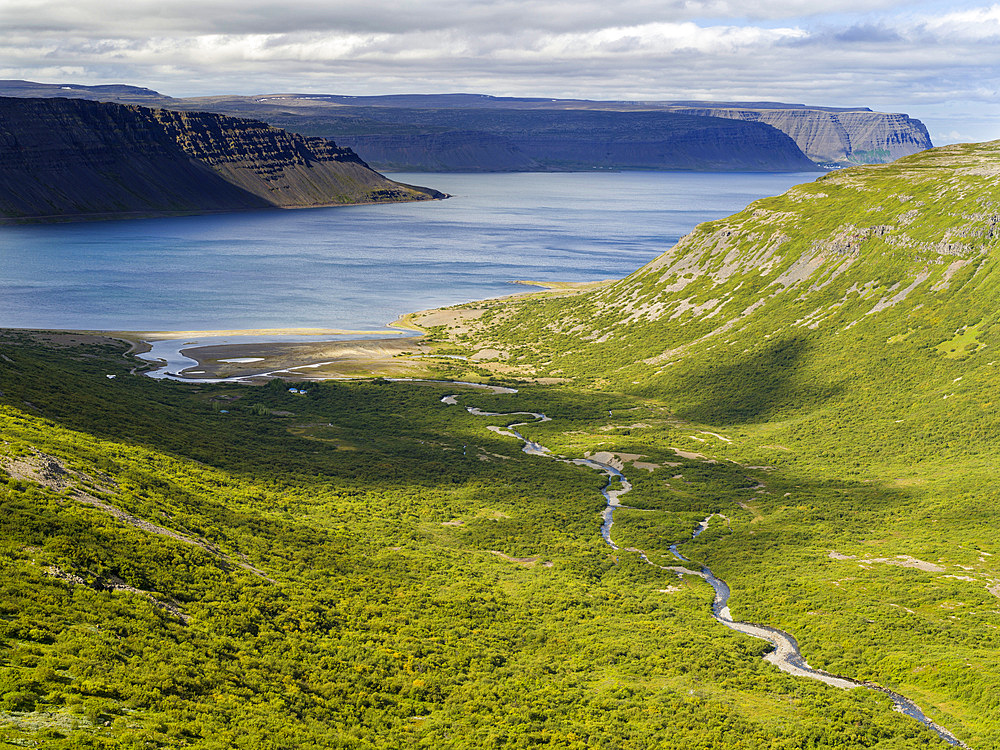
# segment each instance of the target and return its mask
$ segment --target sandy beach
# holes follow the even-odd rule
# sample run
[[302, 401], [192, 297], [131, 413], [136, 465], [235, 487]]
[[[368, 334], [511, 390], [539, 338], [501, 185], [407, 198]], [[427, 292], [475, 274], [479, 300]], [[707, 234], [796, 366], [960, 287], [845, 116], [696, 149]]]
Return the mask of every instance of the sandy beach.
[[[156, 354], [156, 343], [183, 341], [172, 349], [193, 362], [154, 365], [152, 369], [163, 375], [168, 368], [171, 377], [192, 382], [232, 378], [253, 378], [260, 382], [275, 377], [291, 380], [313, 380], [376, 377], [433, 377], [435, 363], [467, 360], [463, 355], [435, 355], [435, 346], [420, 335], [440, 326], [452, 336], [467, 332], [471, 323], [488, 309], [496, 298], [443, 308], [434, 308], [406, 314], [379, 330], [358, 330], [331, 328], [273, 328], [194, 330], [53, 330], [1, 329], [15, 335], [26, 335], [36, 341], [58, 346], [114, 340], [128, 344], [128, 355]], [[511, 374], [511, 367], [502, 361], [505, 353], [489, 349], [469, 353], [469, 365], [496, 375]], [[515, 283], [545, 288], [551, 294], [572, 294], [610, 282], [575, 283], [519, 281]], [[281, 341], [289, 337], [336, 337], [340, 340]], [[205, 341], [219, 338], [244, 339], [222, 343]], [[519, 292], [505, 297], [535, 294], [540, 292]], [[466, 377], [478, 379], [473, 370]], [[516, 373], [529, 378], [531, 373]]]
[[427, 372], [427, 361], [422, 359], [412, 360], [414, 356], [428, 356], [432, 350], [417, 337], [401, 337], [385, 339], [362, 339], [343, 341], [305, 342], [254, 342], [199, 346], [182, 349], [183, 354], [197, 361], [198, 365], [187, 369], [197, 371], [191, 379], [243, 377], [264, 373], [269, 377], [280, 377], [284, 379], [315, 379], [375, 376], [408, 377]]

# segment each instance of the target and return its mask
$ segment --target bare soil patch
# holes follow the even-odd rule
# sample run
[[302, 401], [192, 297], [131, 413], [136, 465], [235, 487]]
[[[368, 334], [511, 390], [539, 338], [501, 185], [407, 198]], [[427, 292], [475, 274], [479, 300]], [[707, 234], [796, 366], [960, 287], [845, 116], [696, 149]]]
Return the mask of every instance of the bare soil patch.
[[845, 555], [832, 550], [828, 554], [828, 558], [841, 561], [849, 561], [854, 560], [861, 564], [871, 564], [875, 563], [893, 565], [908, 568], [918, 569], [927, 572], [945, 572], [946, 568], [934, 563], [923, 561], [908, 555], [898, 555], [892, 558], [875, 558], [861, 557], [853, 555]]
[[428, 365], [425, 361], [411, 359], [412, 355], [427, 356], [432, 350], [417, 337], [385, 339], [362, 339], [347, 341], [319, 342], [254, 342], [194, 347], [182, 350], [184, 354], [199, 363], [193, 369], [203, 372], [198, 378], [244, 377], [265, 372], [286, 379], [310, 379], [356, 377], [370, 374], [405, 376], [424, 371]]
[[539, 556], [518, 558], [510, 556], [499, 551], [489, 550], [490, 553], [506, 561], [519, 564], [525, 567], [531, 567], [539, 561]]

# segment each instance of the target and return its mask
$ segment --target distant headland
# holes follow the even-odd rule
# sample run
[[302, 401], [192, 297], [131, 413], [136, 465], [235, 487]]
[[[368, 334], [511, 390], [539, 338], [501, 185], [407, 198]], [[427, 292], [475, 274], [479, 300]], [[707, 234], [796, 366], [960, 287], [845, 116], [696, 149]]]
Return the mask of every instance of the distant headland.
[[133, 105], [63, 98], [0, 98], [0, 222], [77, 220], [184, 214], [222, 211], [422, 200], [447, 197], [438, 191], [396, 183], [373, 171], [351, 150], [324, 139], [291, 134], [262, 122], [210, 113], [178, 112]]
[[297, 133], [335, 140], [339, 146], [352, 148], [367, 163], [379, 170], [497, 172], [524, 171], [584, 171], [603, 169], [794, 172], [870, 163], [885, 163], [933, 146], [924, 124], [904, 114], [876, 112], [867, 107], [839, 108], [768, 102], [625, 101], [498, 97], [476, 94], [357, 96], [294, 93], [247, 96], [226, 95], [192, 98], [174, 98], [146, 88], [123, 85], [42, 84], [25, 81], [0, 81], [0, 96], [69, 97], [157, 107], [178, 111], [199, 111], [254, 118]]

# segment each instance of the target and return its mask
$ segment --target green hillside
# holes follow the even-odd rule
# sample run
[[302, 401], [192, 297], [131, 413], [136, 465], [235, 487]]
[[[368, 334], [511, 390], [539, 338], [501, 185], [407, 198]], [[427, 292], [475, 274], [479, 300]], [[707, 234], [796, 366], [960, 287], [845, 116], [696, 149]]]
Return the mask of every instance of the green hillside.
[[[131, 375], [120, 345], [56, 337], [58, 343], [8, 333], [2, 344], [2, 538], [2, 735], [9, 744], [36, 747], [362, 748], [409, 747], [861, 747], [902, 748], [939, 741], [873, 693], [839, 691], [782, 674], [761, 660], [765, 645], [717, 626], [708, 615], [711, 594], [701, 582], [654, 570], [629, 554], [616, 559], [597, 533], [603, 477], [589, 470], [524, 455], [516, 443], [485, 428], [511, 420], [476, 418], [439, 400], [448, 392], [488, 409], [541, 408], [563, 423], [601, 425], [608, 410], [634, 410], [641, 401], [545, 388], [523, 396], [497, 396], [440, 385], [365, 383], [311, 385], [306, 396], [291, 395], [280, 381], [263, 388], [174, 384]], [[683, 510], [660, 528], [683, 537], [706, 511], [731, 506], [725, 499], [748, 485], [741, 471], [691, 462]]]
[[[441, 353], [476, 355], [475, 361], [442, 360], [437, 377], [536, 379], [512, 396], [435, 383], [313, 383], [302, 397], [278, 381], [263, 387], [179, 384], [143, 378], [120, 344], [96, 338], [5, 333], [0, 340], [0, 545], [0, 696], [5, 742], [30, 747], [355, 748], [907, 748], [947, 746], [873, 690], [842, 690], [782, 673], [760, 658], [768, 644], [727, 630], [711, 618], [712, 591], [703, 580], [647, 565], [630, 546], [661, 566], [675, 563], [667, 549], [714, 513], [707, 531], [681, 548], [730, 584], [732, 615], [793, 633], [811, 665], [900, 691], [973, 748], [1000, 748], [1000, 552], [994, 347], [999, 335], [994, 262], [1000, 143], [939, 149], [884, 166], [844, 170], [701, 228], [627, 279], [591, 291], [546, 293], [468, 306], [448, 325], [427, 326]], [[600, 537], [603, 477], [590, 469], [524, 453], [517, 441], [491, 430], [526, 418], [470, 415], [471, 405], [489, 412], [540, 411], [552, 418], [516, 429], [568, 459], [604, 451], [634, 485], [613, 525], [616, 553]]]
[[[486, 350], [478, 366], [534, 378], [562, 378], [584, 388], [625, 393], [642, 400], [643, 406], [609, 424], [562, 435], [557, 425], [540, 425], [531, 436], [556, 450], [601, 450], [643, 454], [653, 464], [670, 458], [671, 449], [764, 468], [761, 488], [733, 510], [732, 533], [705, 548], [702, 559], [734, 588], [733, 616], [776, 625], [796, 635], [812, 665], [893, 685], [965, 721], [981, 747], [1000, 747], [993, 721], [996, 697], [998, 604], [997, 464], [1000, 319], [997, 226], [1000, 216], [1000, 142], [935, 149], [886, 165], [844, 170], [752, 205], [733, 217], [702, 225], [662, 256], [622, 281], [580, 294], [545, 293], [472, 306], [461, 330], [430, 329], [460, 353]], [[663, 518], [682, 508], [686, 488], [673, 469], [639, 473], [638, 491], [656, 491]], [[645, 549], [664, 540], [651, 531], [656, 514], [621, 512], [621, 533], [633, 523]]]

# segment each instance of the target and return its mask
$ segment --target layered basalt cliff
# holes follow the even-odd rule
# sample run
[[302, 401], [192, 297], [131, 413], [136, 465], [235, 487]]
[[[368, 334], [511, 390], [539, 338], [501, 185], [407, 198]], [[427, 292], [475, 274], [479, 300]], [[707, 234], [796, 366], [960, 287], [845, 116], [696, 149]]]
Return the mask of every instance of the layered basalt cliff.
[[[377, 168], [431, 171], [532, 171], [607, 168], [797, 171], [812, 168], [802, 157], [825, 166], [884, 163], [933, 147], [926, 128], [920, 121], [900, 113], [877, 112], [865, 107], [839, 108], [770, 102], [612, 101], [509, 97], [470, 94], [358, 96], [281, 94], [260, 96], [219, 96], [179, 100], [148, 89], [122, 85], [106, 86], [0, 81], [0, 96], [65, 96], [154, 106], [183, 111], [205, 111], [259, 119], [279, 127], [334, 139], [342, 145], [353, 145], [363, 159]], [[720, 119], [773, 128], [790, 137], [801, 154], [790, 155], [787, 143], [764, 146], [760, 129], [732, 130], [726, 136], [714, 131]], [[702, 128], [701, 141], [713, 144], [700, 154], [693, 133]], [[677, 118], [700, 118], [700, 126]]]
[[254, 121], [207, 113], [182, 113], [76, 99], [0, 98], [0, 216], [10, 220], [46, 220], [182, 213], [428, 199], [443, 196], [440, 192], [398, 184], [371, 170], [354, 152], [320, 138], [306, 138]]
[[[787, 156], [787, 147], [772, 145], [761, 159], [762, 132], [749, 129], [731, 131], [723, 137], [716, 129], [719, 119], [770, 126], [788, 137], [810, 161], [827, 166], [884, 163], [933, 147], [924, 124], [904, 114], [879, 112], [864, 108], [841, 109], [772, 103], [611, 102], [517, 99], [454, 95], [415, 97], [260, 97], [256, 103], [262, 118], [285, 127], [302, 120], [316, 131], [350, 141], [363, 157], [380, 166], [402, 162], [410, 168], [495, 169], [559, 169], [566, 164], [577, 168], [734, 169], [756, 168], [769, 171], [790, 171], [804, 168]], [[483, 142], [504, 139], [513, 158], [502, 163], [494, 146], [491, 156], [466, 167], [452, 159], [442, 143], [460, 130], [465, 138], [478, 131]], [[694, 135], [700, 129], [703, 142], [713, 142], [714, 155], [698, 153]], [[219, 107], [251, 106], [249, 102], [228, 100], [210, 103]], [[574, 150], [567, 162], [566, 148]]]
[[788, 134], [808, 157], [816, 162], [844, 165], [875, 163], [887, 163], [932, 147], [931, 140], [924, 124], [904, 114], [875, 112], [867, 109], [849, 110], [831, 110], [814, 108], [749, 108], [708, 106], [704, 107], [671, 107], [672, 111], [704, 116], [718, 117], [766, 123]]

